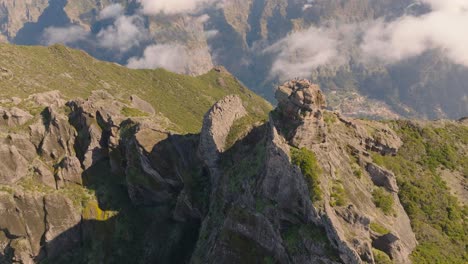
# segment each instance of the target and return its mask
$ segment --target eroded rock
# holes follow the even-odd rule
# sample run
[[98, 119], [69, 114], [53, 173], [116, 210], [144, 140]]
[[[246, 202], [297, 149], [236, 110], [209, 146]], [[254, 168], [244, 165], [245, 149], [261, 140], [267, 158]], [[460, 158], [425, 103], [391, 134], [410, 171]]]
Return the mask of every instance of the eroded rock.
[[82, 185], [82, 179], [83, 169], [81, 168], [81, 164], [77, 157], [74, 156], [70, 157], [66, 156], [60, 163], [58, 167], [56, 176], [57, 180], [57, 187], [60, 188], [69, 183], [73, 183], [75, 184]]
[[209, 168], [215, 168], [219, 157], [219, 153], [223, 152], [225, 147], [225, 142], [234, 121], [246, 115], [247, 113], [243, 105], [240, 97], [232, 95], [226, 97], [215, 104], [204, 117], [202, 130], [200, 136], [199, 154], [202, 159]]
[[293, 80], [285, 83], [277, 88], [276, 95], [278, 102], [278, 106], [277, 110], [280, 115], [280, 121], [277, 125], [279, 126], [282, 133], [291, 144], [298, 147], [305, 147], [304, 143], [318, 144], [325, 141], [325, 124], [323, 118], [323, 110], [326, 106], [325, 98], [318, 85], [313, 84], [307, 80]]
[[16, 107], [10, 108], [12, 109], [8, 109], [1, 107], [0, 108], [0, 127], [2, 126], [11, 127], [20, 126], [25, 124], [33, 118], [33, 117], [30, 113]]
[[153, 115], [155, 114], [155, 110], [151, 104], [145, 101], [136, 95], [132, 95], [130, 98], [131, 100], [132, 106], [137, 109], [147, 113]]
[[65, 197], [57, 194], [52, 194], [44, 196], [45, 223], [46, 231], [44, 237], [44, 241], [46, 244], [47, 257], [52, 258], [56, 257], [61, 254], [76, 247], [80, 241], [80, 231], [79, 226], [81, 219], [80, 215], [74, 207], [72, 201]]
[[388, 191], [397, 193], [399, 190], [396, 179], [395, 175], [391, 172], [373, 163], [368, 163], [366, 167], [366, 169], [375, 185], [382, 187], [385, 187]]

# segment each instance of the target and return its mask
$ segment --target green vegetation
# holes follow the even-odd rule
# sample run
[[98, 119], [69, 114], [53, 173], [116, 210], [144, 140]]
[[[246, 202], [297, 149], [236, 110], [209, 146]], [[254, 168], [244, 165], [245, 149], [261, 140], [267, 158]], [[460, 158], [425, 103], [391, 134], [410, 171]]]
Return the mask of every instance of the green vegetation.
[[333, 206], [342, 206], [346, 205], [346, 195], [344, 187], [341, 181], [335, 181], [332, 186], [330, 198], [330, 205]]
[[247, 115], [235, 121], [230, 130], [228, 135], [226, 139], [226, 149], [227, 149], [233, 146], [235, 142], [245, 134], [256, 122], [261, 121], [262, 121], [263, 124], [265, 120], [266, 122], [266, 118], [261, 120], [250, 115]]
[[48, 47], [16, 46], [5, 44], [0, 44], [0, 67], [7, 69], [13, 73], [13, 79], [5, 79], [0, 82], [0, 97], [9, 98], [13, 96], [25, 98], [34, 93], [58, 90], [66, 97], [71, 98], [79, 97], [86, 98], [95, 90], [106, 90], [119, 99], [126, 100], [133, 94], [145, 99], [158, 111], [178, 126], [179, 132], [197, 133], [201, 128], [203, 116], [214, 103], [225, 96], [231, 94], [237, 94], [243, 99], [246, 109], [255, 120], [264, 120], [267, 114], [272, 108], [267, 102], [246, 88], [230, 74], [213, 70], [201, 76], [194, 77], [172, 73], [162, 69], [152, 70], [132, 70], [116, 64], [98, 61], [82, 51], [75, 50], [59, 45]]
[[375, 232], [381, 235], [384, 235], [390, 233], [390, 231], [381, 225], [375, 222], [371, 222], [370, 225], [370, 229]]
[[82, 186], [74, 184], [69, 184], [64, 188], [59, 190], [58, 192], [65, 195], [66, 196], [72, 201], [75, 206], [79, 208], [81, 207], [82, 208], [86, 206], [90, 200], [94, 199], [95, 197], [94, 191], [86, 188]]
[[291, 153], [292, 163], [300, 167], [301, 170], [307, 181], [311, 195], [311, 199], [313, 202], [322, 200], [322, 192], [320, 188], [320, 183], [319, 178], [322, 172], [322, 170], [319, 165], [316, 158], [314, 153], [305, 148], [298, 149], [292, 148]]
[[464, 149], [468, 144], [468, 127], [451, 124], [436, 127], [429, 125], [416, 125], [408, 121], [399, 121], [391, 123], [394, 129], [398, 132], [404, 143], [397, 156], [380, 156], [374, 152], [373, 157], [375, 162], [393, 171], [396, 175], [400, 189], [399, 196], [402, 203], [411, 220], [412, 227], [417, 237], [419, 244], [413, 253], [412, 258], [414, 263], [467, 263], [468, 259], [466, 248], [468, 241], [468, 226], [465, 222], [468, 215], [468, 208], [461, 206], [456, 198], [451, 195], [445, 183], [437, 172], [439, 168], [451, 170], [467, 171], [468, 159]]
[[324, 116], [324, 120], [327, 125], [329, 125], [333, 124], [338, 121], [338, 120], [335, 114], [331, 112], [327, 111], [326, 110], [323, 114]]
[[379, 187], [374, 190], [372, 194], [374, 203], [378, 208], [382, 209], [383, 212], [388, 215], [392, 213], [393, 211], [394, 201], [393, 196], [389, 193], [383, 188]]
[[311, 224], [307, 225], [304, 224], [300, 225], [293, 225], [286, 228], [282, 233], [283, 240], [287, 249], [290, 253], [294, 255], [306, 251], [306, 245], [308, 240], [312, 241], [323, 248], [327, 256], [335, 260], [339, 259], [339, 255], [330, 243], [325, 230], [322, 228]]
[[374, 258], [376, 264], [393, 264], [392, 260], [390, 258], [386, 253], [381, 251], [374, 248], [373, 247], [372, 251]]
[[354, 177], [355, 176], [359, 179], [361, 179], [363, 174], [362, 170], [360, 166], [357, 164], [355, 163], [351, 165], [352, 167]]
[[121, 112], [121, 114], [127, 117], [144, 117], [148, 116], [148, 113], [142, 111], [138, 109], [126, 107], [124, 107]]

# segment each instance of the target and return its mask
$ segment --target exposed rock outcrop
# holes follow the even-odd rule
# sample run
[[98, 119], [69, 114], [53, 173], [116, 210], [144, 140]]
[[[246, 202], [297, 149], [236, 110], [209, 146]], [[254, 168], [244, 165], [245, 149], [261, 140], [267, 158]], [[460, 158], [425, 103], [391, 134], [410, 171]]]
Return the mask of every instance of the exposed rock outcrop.
[[52, 188], [55, 189], [57, 188], [57, 185], [55, 177], [53, 173], [53, 168], [45, 164], [41, 161], [39, 160], [35, 160], [33, 164], [33, 170], [34, 174], [38, 177], [40, 182], [47, 186]]
[[147, 113], [153, 115], [155, 114], [155, 110], [152, 106], [152, 105], [138, 97], [137, 95], [132, 95], [130, 98], [133, 107], [139, 110]]
[[53, 91], [52, 91], [41, 93], [34, 94], [29, 96], [28, 99], [39, 105], [46, 107], [52, 107], [50, 106], [58, 107], [63, 107], [66, 101], [63, 97], [60, 91], [55, 90]]
[[246, 111], [242, 104], [241, 98], [237, 96], [228, 96], [215, 104], [204, 117], [202, 130], [200, 136], [199, 154], [206, 165], [210, 168], [215, 168], [219, 158], [219, 154], [223, 152], [225, 147], [225, 142], [234, 121], [246, 115]]
[[281, 116], [281, 121], [278, 125], [280, 126], [282, 132], [291, 144], [297, 147], [305, 147], [304, 143], [318, 144], [326, 141], [324, 128], [325, 124], [323, 118], [323, 110], [326, 106], [325, 98], [318, 85], [313, 84], [307, 80], [297, 80], [288, 82], [278, 87], [276, 93], [276, 98], [278, 101], [278, 111]]
[[[240, 143], [221, 156], [229, 165], [220, 166], [218, 171], [220, 178], [217, 186], [212, 188], [210, 212], [204, 220], [201, 232], [203, 238], [198, 243], [192, 259], [192, 263], [255, 263], [262, 262], [268, 259], [276, 263], [308, 263], [312, 262], [335, 263], [333, 259], [333, 249], [327, 250], [329, 246], [326, 242], [317, 241], [300, 232], [314, 232], [318, 236], [327, 236], [317, 224], [319, 220], [311, 201], [306, 181], [298, 168], [290, 163], [289, 152], [289, 147], [272, 123], [254, 129], [243, 140], [252, 144], [244, 145]], [[259, 161], [250, 164], [254, 158]], [[246, 170], [245, 174], [239, 170]]]
[[11, 127], [20, 126], [25, 124], [30, 120], [34, 117], [29, 113], [16, 107], [14, 107], [10, 109], [9, 110], [2, 107], [0, 107], [0, 127], [2, 126]]
[[68, 198], [55, 194], [53, 194], [44, 196], [45, 225], [46, 231], [44, 237], [46, 244], [47, 257], [53, 258], [66, 251], [74, 248], [80, 242], [80, 235], [79, 228], [75, 227], [80, 224], [81, 218], [79, 213]]
[[399, 189], [397, 184], [395, 175], [391, 172], [387, 170], [380, 167], [373, 163], [369, 163], [366, 165], [366, 169], [375, 185], [383, 187], [385, 187], [388, 191], [398, 193]]
[[0, 167], [2, 167], [0, 174], [0, 183], [5, 184], [9, 184], [14, 183], [23, 177], [27, 174], [27, 167], [28, 161], [20, 154], [15, 146], [2, 145], [0, 148]]
[[81, 164], [78, 158], [74, 156], [70, 157], [66, 156], [58, 165], [57, 171], [56, 173], [57, 187], [62, 188], [66, 184], [72, 183], [82, 185], [82, 179], [83, 169], [81, 168]]
[[[330, 238], [335, 244], [339, 250], [341, 259], [346, 263], [374, 262], [372, 248], [376, 239], [372, 234], [369, 227], [371, 220], [386, 223], [395, 238], [396, 244], [386, 245], [393, 250], [384, 250], [388, 255], [399, 263], [409, 263], [409, 255], [416, 245], [416, 241], [409, 222], [408, 217], [402, 208], [397, 195], [398, 189], [395, 177], [392, 173], [372, 163], [368, 151], [375, 151], [385, 155], [395, 155], [402, 143], [399, 137], [385, 124], [369, 121], [351, 120], [334, 113], [328, 113], [323, 110], [325, 103], [318, 86], [304, 80], [289, 82], [279, 87], [277, 93], [279, 115], [275, 115], [275, 122], [290, 145], [301, 147], [305, 147], [315, 153], [324, 173], [321, 177], [321, 188], [325, 193], [323, 201], [325, 210], [318, 214]], [[396, 204], [394, 217], [389, 217], [378, 210], [372, 202], [372, 194], [356, 176], [362, 174], [364, 168], [369, 174], [370, 180], [377, 186], [381, 186], [394, 193], [392, 196]], [[347, 192], [341, 192], [339, 186], [346, 186]], [[328, 124], [324, 123], [324, 114], [328, 115]], [[340, 197], [340, 204], [336, 204], [336, 197]]]

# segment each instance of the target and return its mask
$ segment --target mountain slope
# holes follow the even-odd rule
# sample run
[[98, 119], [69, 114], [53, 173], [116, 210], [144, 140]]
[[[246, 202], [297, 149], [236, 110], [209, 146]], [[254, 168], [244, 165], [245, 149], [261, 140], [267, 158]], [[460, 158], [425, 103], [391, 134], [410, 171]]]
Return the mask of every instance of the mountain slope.
[[[12, 0], [0, 0], [0, 40], [18, 44], [45, 45], [57, 42], [85, 50], [97, 58], [135, 67], [166, 67], [173, 71], [196, 75], [206, 73], [214, 65], [223, 65], [247, 86], [270, 101], [274, 103], [274, 87], [286, 79], [305, 77], [317, 82], [331, 99], [329, 107], [350, 116], [390, 119], [400, 116], [410, 118], [448, 118], [457, 119], [468, 115], [467, 68], [448, 59], [444, 49], [431, 49], [420, 55], [394, 62], [366, 60], [361, 47], [363, 31], [376, 24], [401, 20], [404, 16], [411, 16], [415, 19], [429, 12], [431, 8], [419, 1], [407, 0], [392, 1], [386, 0], [371, 1], [365, 0], [336, 1], [320, 0], [311, 2], [307, 0], [242, 0], [230, 1], [223, 6], [215, 5], [194, 12], [169, 14], [156, 13], [147, 15], [137, 11], [142, 7], [138, 1], [55, 0], [48, 2], [40, 0], [30, 0], [16, 6]], [[317, 45], [322, 50], [317, 54], [340, 53], [338, 60], [315, 65], [316, 56], [307, 51]], [[115, 3], [121, 4], [121, 10], [108, 18], [101, 18], [101, 12]], [[319, 46], [323, 38], [339, 41], [338, 46], [333, 45]], [[308, 29], [322, 31], [318, 36], [308, 35]], [[294, 39], [295, 33], [301, 40], [310, 39], [306, 44]], [[160, 58], [159, 53], [170, 54], [166, 60]], [[286, 56], [278, 59], [278, 53], [286, 52]], [[273, 53], [271, 47], [280, 48]], [[124, 24], [131, 30], [125, 32]]]
[[381, 122], [346, 118], [339, 114], [325, 110], [326, 100], [319, 87], [305, 80], [289, 81], [277, 89], [278, 106], [273, 112], [267, 103], [242, 86], [221, 68], [199, 77], [182, 76], [161, 70], [130, 70], [114, 64], [97, 61], [82, 52], [59, 46], [47, 48], [3, 45], [0, 80], [0, 168], [0, 263], [311, 263], [423, 263], [434, 260], [466, 263], [466, 205], [451, 194], [462, 196], [457, 189], [449, 189], [441, 177], [455, 186], [466, 186], [467, 120], [430, 122], [410, 121]]
[[156, 110], [176, 125], [176, 130], [184, 132], [197, 132], [201, 127], [201, 118], [213, 103], [228, 94], [239, 94], [247, 103], [248, 108], [259, 120], [263, 114], [270, 109], [270, 105], [247, 89], [231, 75], [221, 68], [213, 70], [206, 74], [198, 77], [193, 77], [175, 74], [162, 69], [156, 70], [132, 70], [113, 63], [100, 62], [83, 52], [57, 45], [49, 47], [37, 47], [17, 46], [2, 44], [0, 48], [0, 65], [1, 73], [0, 89], [2, 98], [17, 97], [24, 98], [31, 94], [54, 90], [58, 90], [67, 98], [81, 97], [85, 98], [91, 95], [91, 91], [101, 89], [109, 92], [122, 100], [129, 100], [130, 96], [134, 94], [148, 101]]

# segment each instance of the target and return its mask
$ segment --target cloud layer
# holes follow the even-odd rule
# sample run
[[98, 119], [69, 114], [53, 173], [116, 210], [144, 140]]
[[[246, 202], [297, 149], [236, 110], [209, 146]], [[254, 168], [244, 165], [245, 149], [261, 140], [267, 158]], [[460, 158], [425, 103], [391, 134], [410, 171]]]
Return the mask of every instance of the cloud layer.
[[97, 35], [98, 44], [102, 47], [120, 51], [120, 52], [124, 52], [134, 47], [139, 45], [145, 39], [147, 35], [147, 31], [144, 25], [144, 21], [142, 17], [136, 15], [130, 16], [120, 15], [122, 16], [117, 17], [112, 25], [100, 31]]
[[391, 63], [399, 61], [403, 59], [420, 55], [428, 50], [437, 49], [443, 50], [449, 58], [456, 63], [468, 66], [468, 35], [466, 29], [468, 25], [468, 1], [464, 0], [424, 0], [424, 2], [430, 5], [433, 11], [427, 14], [418, 17], [410, 16], [406, 16], [389, 23], [380, 20], [372, 27], [367, 30], [361, 47], [364, 53], [368, 56], [377, 58]]
[[297, 32], [290, 35], [286, 38], [269, 47], [265, 51], [269, 53], [276, 53], [277, 55], [271, 69], [273, 75], [277, 76], [281, 79], [287, 79], [297, 77], [303, 77], [309, 75], [311, 71], [319, 66], [339, 61], [340, 57], [338, 49], [339, 42], [335, 35], [329, 30], [312, 27], [304, 32]]
[[177, 44], [161, 44], [157, 45], [152, 45], [147, 47], [144, 52], [143, 57], [139, 58], [131, 58], [128, 62], [127, 67], [137, 69], [147, 69], [164, 68], [171, 71], [176, 72], [185, 72], [185, 68], [187, 64], [189, 58], [185, 47]]
[[42, 42], [47, 45], [50, 45], [58, 43], [63, 44], [70, 44], [88, 38], [89, 34], [83, 27], [73, 25], [68, 27], [52, 27], [46, 28], [42, 36]]
[[265, 50], [275, 53], [276, 58], [272, 66], [271, 74], [282, 79], [310, 76], [311, 72], [319, 67], [331, 64], [338, 65], [348, 59], [352, 49], [358, 49], [353, 51], [364, 62], [370, 62], [375, 61], [386, 64], [392, 64], [413, 57], [418, 56], [430, 50], [440, 50], [453, 62], [468, 67], [468, 35], [466, 29], [468, 22], [468, 0], [422, 0], [421, 3], [430, 6], [432, 11], [420, 16], [406, 15], [390, 22], [379, 19], [358, 24], [336, 26], [330, 27], [312, 27], [307, 30], [291, 34]]
[[143, 9], [143, 13], [149, 15], [155, 15], [160, 13], [171, 14], [186, 13], [190, 13], [198, 11], [204, 7], [215, 4], [221, 0], [138, 0], [139, 3], [141, 3]]

